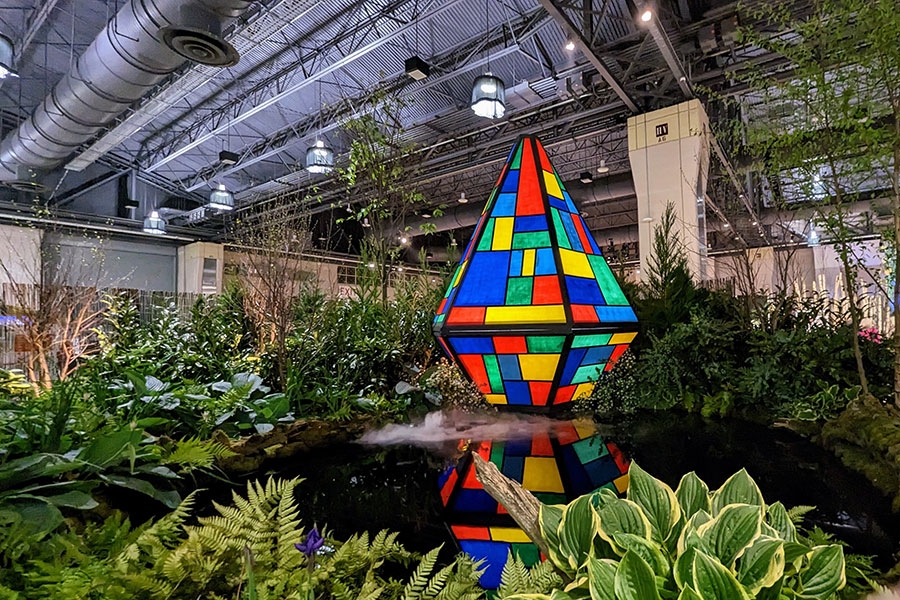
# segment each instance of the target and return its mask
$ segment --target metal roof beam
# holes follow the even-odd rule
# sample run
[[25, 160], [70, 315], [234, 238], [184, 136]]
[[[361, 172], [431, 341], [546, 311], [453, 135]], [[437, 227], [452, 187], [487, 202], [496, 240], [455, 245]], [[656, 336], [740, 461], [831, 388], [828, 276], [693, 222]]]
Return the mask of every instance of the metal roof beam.
[[58, 0], [46, 0], [42, 2], [38, 0], [35, 7], [29, 15], [25, 30], [22, 35], [16, 48], [13, 60], [14, 64], [18, 63], [38, 32], [46, 21], [58, 2]]
[[638, 107], [613, 74], [594, 51], [588, 41], [563, 10], [557, 4], [554, 0], [538, 0], [544, 9], [548, 12], [585, 57], [589, 60], [609, 86], [628, 108], [635, 113], [640, 112]]
[[[320, 79], [341, 69], [345, 66], [372, 51], [400, 37], [417, 26], [418, 20], [414, 19], [383, 36], [359, 47], [297, 82], [257, 103], [252, 107], [242, 111], [232, 118], [227, 120], [174, 151], [168, 152], [166, 148], [160, 149], [166, 155], [152, 164], [146, 170], [151, 172], [174, 160], [205, 142], [228, 130], [235, 125], [265, 110], [291, 95], [311, 85]], [[426, 21], [446, 12], [463, 0], [447, 0], [443, 2], [432, 0], [422, 8], [422, 20]], [[311, 54], [320, 57], [323, 53], [318, 49]]]

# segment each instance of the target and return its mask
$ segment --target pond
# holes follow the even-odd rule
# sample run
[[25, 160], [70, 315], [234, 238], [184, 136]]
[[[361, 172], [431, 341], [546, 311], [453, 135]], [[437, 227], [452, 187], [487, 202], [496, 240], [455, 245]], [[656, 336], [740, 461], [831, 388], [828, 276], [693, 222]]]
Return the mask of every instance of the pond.
[[[603, 468], [613, 472], [597, 475], [611, 482], [617, 465], [626, 457], [675, 488], [682, 474], [693, 470], [714, 489], [741, 467], [746, 467], [770, 503], [780, 499], [786, 506], [813, 505], [817, 507], [805, 517], [807, 526], [817, 525], [850, 544], [852, 552], [875, 555], [878, 568], [890, 568], [900, 534], [900, 518], [891, 512], [890, 503], [862, 476], [845, 468], [833, 455], [791, 431], [735, 420], [708, 421], [694, 415], [652, 414], [617, 424], [596, 424], [591, 430], [604, 442], [596, 452], [607, 455], [606, 447], [613, 451]], [[538, 419], [523, 426], [507, 424], [486, 433], [470, 425], [445, 426], [441, 432], [423, 427], [397, 427], [376, 446], [353, 443], [332, 445], [267, 467], [266, 473], [253, 473], [254, 478], [269, 474], [306, 479], [296, 490], [306, 525], [324, 525], [339, 539], [357, 532], [387, 529], [400, 532], [400, 540], [410, 549], [423, 552], [443, 543], [446, 559], [459, 550], [460, 512], [446, 512], [439, 485], [446, 480], [448, 468], [464, 457], [458, 442], [461, 437], [493, 435], [495, 453], [503, 437], [508, 461], [515, 440], [526, 439], [558, 426]], [[462, 515], [469, 525], [482, 528], [504, 523], [488, 506], [487, 513]], [[556, 452], [567, 495], [571, 496], [579, 485]], [[502, 564], [491, 568], [494, 582]], [[554, 449], [561, 449], [560, 440], [553, 436]], [[506, 545], [495, 555], [506, 557]], [[559, 484], [545, 482], [548, 490]], [[624, 456], [613, 456], [617, 447]]]

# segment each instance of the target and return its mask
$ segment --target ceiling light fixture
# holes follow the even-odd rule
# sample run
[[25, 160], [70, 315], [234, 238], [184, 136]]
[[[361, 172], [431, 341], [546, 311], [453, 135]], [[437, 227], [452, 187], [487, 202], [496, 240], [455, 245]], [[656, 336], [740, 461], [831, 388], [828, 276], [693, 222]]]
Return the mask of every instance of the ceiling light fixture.
[[334, 162], [334, 154], [332, 149], [326, 146], [323, 141], [317, 139], [314, 146], [308, 149], [306, 155], [306, 168], [310, 173], [321, 174], [325, 174], [329, 173], [333, 170]]
[[234, 197], [232, 192], [228, 191], [224, 184], [219, 184], [216, 188], [212, 190], [209, 196], [208, 201], [205, 207], [209, 209], [225, 211], [230, 211], [234, 209]]
[[166, 232], [166, 224], [165, 220], [161, 218], [157, 210], [152, 210], [145, 218], [143, 222], [143, 231], [146, 233], [156, 235], [164, 235]]
[[579, 178], [580, 182], [584, 184], [588, 184], [592, 183], [593, 179], [593, 177], [590, 172], [586, 171], [585, 171], [580, 174]]
[[7, 36], [0, 34], [0, 80], [10, 77], [19, 77], [13, 66], [14, 50], [13, 42]]
[[641, 21], [646, 23], [651, 21], [653, 17], [653, 12], [649, 9], [645, 9], [642, 13], [640, 17]]
[[502, 118], [505, 112], [505, 83], [489, 71], [474, 80], [471, 101], [471, 107], [476, 115], [491, 119]]
[[468, 200], [465, 195], [465, 192], [460, 192], [460, 197], [459, 195], [458, 201], [460, 204], [464, 204], [468, 203]]
[[576, 46], [575, 42], [571, 39], [567, 39], [565, 46], [565, 49], [570, 52], [575, 50]]
[[230, 166], [236, 164], [240, 158], [238, 154], [227, 150], [222, 150], [219, 154], [219, 160], [222, 165]]
[[610, 169], [609, 168], [606, 164], [606, 163], [605, 159], [601, 159], [600, 164], [600, 165], [597, 169], [597, 173], [603, 174], [608, 173]]
[[412, 56], [405, 61], [405, 74], [415, 81], [420, 81], [428, 77], [430, 73], [430, 68], [428, 64], [423, 61], [419, 56]]

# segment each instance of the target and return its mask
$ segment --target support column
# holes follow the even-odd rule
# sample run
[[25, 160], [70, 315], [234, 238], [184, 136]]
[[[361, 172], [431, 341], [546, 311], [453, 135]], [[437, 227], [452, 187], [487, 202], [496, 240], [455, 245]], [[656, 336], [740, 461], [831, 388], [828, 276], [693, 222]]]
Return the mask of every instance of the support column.
[[653, 241], [654, 230], [659, 224], [668, 204], [673, 204], [676, 218], [675, 232], [686, 251], [690, 273], [697, 282], [706, 278], [706, 244], [705, 199], [710, 153], [708, 116], [699, 100], [693, 99], [674, 106], [628, 118], [629, 157], [638, 201], [638, 221], [641, 280], [646, 281]]
[[178, 259], [177, 292], [182, 293], [207, 294], [216, 294], [222, 292], [222, 285], [224, 254], [224, 245], [207, 242], [196, 242], [178, 248]]

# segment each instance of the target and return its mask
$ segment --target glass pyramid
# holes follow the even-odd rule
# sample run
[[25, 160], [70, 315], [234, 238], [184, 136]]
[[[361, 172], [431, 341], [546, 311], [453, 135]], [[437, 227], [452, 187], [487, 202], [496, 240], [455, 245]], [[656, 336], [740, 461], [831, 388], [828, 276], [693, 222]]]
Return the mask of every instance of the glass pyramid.
[[537, 137], [522, 136], [512, 149], [441, 303], [434, 321], [435, 333], [445, 351], [461, 367], [493, 405], [544, 406], [560, 405], [591, 392], [599, 374], [610, 369], [636, 335], [638, 319]]

